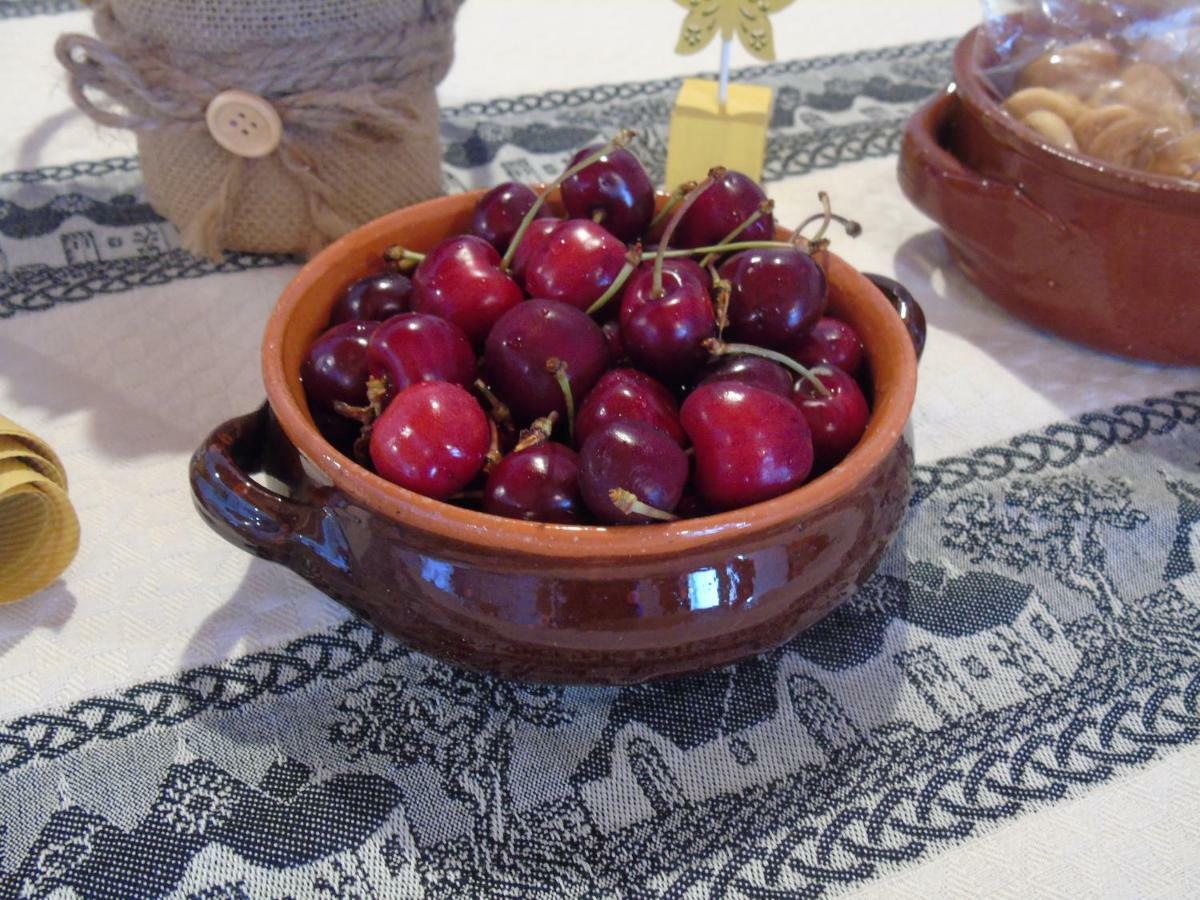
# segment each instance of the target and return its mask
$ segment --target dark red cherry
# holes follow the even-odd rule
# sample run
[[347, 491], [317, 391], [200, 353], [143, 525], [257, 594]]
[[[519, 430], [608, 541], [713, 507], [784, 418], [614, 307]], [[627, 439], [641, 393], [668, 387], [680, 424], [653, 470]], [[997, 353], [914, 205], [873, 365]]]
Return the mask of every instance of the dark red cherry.
[[[470, 232], [492, 244], [500, 254], [504, 253], [521, 222], [536, 201], [537, 195], [528, 185], [513, 182], [507, 182], [494, 187], [480, 198], [473, 213]], [[538, 218], [554, 216], [548, 206], [543, 205], [536, 214]]]
[[529, 421], [556, 411], [564, 422], [567, 410], [563, 392], [557, 379], [546, 364], [555, 358], [565, 364], [567, 381], [576, 407], [604, 371], [608, 357], [607, 343], [600, 328], [592, 319], [575, 307], [554, 300], [536, 299], [522, 303], [504, 315], [496, 324], [486, 342], [484, 368], [489, 385], [508, 406], [518, 421]]
[[811, 256], [798, 250], [765, 248], [742, 251], [725, 261], [719, 269], [719, 275], [730, 283], [727, 337], [732, 340], [770, 348], [785, 348], [791, 346], [812, 327], [824, 311], [826, 303], [826, 279], [823, 270]]
[[464, 489], [481, 471], [490, 443], [490, 431], [486, 415], [470, 393], [459, 386], [443, 382], [423, 382], [411, 385], [398, 393], [372, 427], [369, 450], [375, 469], [383, 478], [422, 495], [443, 500]]
[[669, 272], [664, 268], [662, 297], [653, 297], [652, 274], [646, 275], [646, 267], [653, 267], [648, 261], [632, 274], [622, 297], [620, 316], [622, 344], [636, 366], [672, 384], [686, 381], [710, 357], [704, 342], [716, 335], [716, 321], [711, 298], [701, 282], [690, 275], [685, 267], [673, 267]]
[[[746, 219], [755, 213], [766, 200], [766, 195], [756, 182], [740, 172], [729, 170], [697, 197], [678, 224], [672, 242], [677, 247], [697, 247], [717, 244]], [[775, 234], [774, 217], [767, 213], [736, 237], [738, 241], [770, 240]]]
[[358, 319], [363, 320], [381, 321], [408, 310], [412, 291], [412, 284], [409, 278], [399, 273], [383, 273], [364, 277], [350, 284], [334, 306], [330, 321], [331, 325]]
[[681, 446], [685, 445], [686, 437], [679, 422], [679, 408], [671, 392], [663, 385], [649, 376], [634, 369], [625, 368], [607, 371], [600, 378], [581, 404], [576, 420], [576, 441], [581, 447], [590, 435], [612, 422], [633, 420], [646, 422], [667, 434]]
[[602, 325], [602, 330], [608, 346], [608, 367], [616, 367], [622, 365], [628, 360], [621, 340], [619, 319], [611, 319]]
[[529, 257], [524, 272], [525, 288], [532, 297], [557, 300], [585, 310], [597, 300], [613, 282], [625, 263], [627, 247], [602, 227], [589, 220], [571, 219], [560, 223]]
[[799, 338], [786, 349], [787, 354], [806, 367], [811, 368], [824, 364], [834, 365], [852, 375], [858, 375], [863, 356], [863, 345], [858, 335], [851, 326], [841, 320], [827, 316], [819, 318], [809, 332]]
[[554, 442], [545, 442], [508, 455], [489, 474], [484, 492], [484, 510], [494, 515], [523, 520], [563, 524], [578, 523], [584, 510], [579, 488], [579, 465], [577, 453], [562, 444]]
[[364, 406], [367, 402], [367, 381], [369, 374], [367, 355], [369, 340], [380, 324], [374, 321], [352, 320], [337, 325], [322, 333], [311, 346], [301, 368], [301, 380], [312, 413], [336, 414], [335, 404], [339, 402], [354, 406]]
[[699, 381], [700, 385], [722, 382], [735, 382], [764, 389], [783, 397], [791, 398], [793, 393], [793, 376], [783, 366], [762, 357], [747, 355], [729, 355], [721, 357], [719, 362]]
[[481, 347], [493, 325], [502, 315], [525, 299], [520, 287], [500, 269], [500, 253], [483, 239], [468, 234], [445, 239], [429, 252], [414, 272], [412, 306], [413, 311], [437, 316], [450, 321], [462, 329], [474, 347]]
[[815, 470], [824, 471], [839, 463], [859, 441], [865, 431], [870, 413], [865, 397], [854, 378], [836, 366], [822, 364], [812, 368], [812, 372], [830, 393], [830, 397], [821, 394], [807, 377], [798, 379], [794, 400], [811, 428]]
[[468, 387], [476, 378], [476, 359], [470, 344], [462, 330], [446, 319], [419, 313], [406, 313], [391, 318], [380, 324], [370, 339], [367, 350], [368, 367], [373, 377], [386, 376], [392, 396], [411, 384], [424, 381], [444, 381]]
[[596, 517], [609, 524], [634, 524], [654, 521], [651, 517], [635, 512], [625, 512], [615, 504], [610, 492], [615, 489], [631, 492], [640, 502], [666, 513], [672, 512], [680, 500], [688, 477], [688, 460], [681, 448], [670, 436], [645, 422], [627, 420], [610, 423], [589, 436], [580, 453], [580, 487], [585, 503]]
[[[595, 220], [622, 242], [632, 243], [644, 233], [651, 220], [655, 209], [653, 184], [638, 159], [628, 150], [621, 148], [609, 153], [566, 180], [561, 186], [562, 201], [569, 217]], [[575, 165], [601, 148], [595, 145], [580, 150], [571, 160], [569, 166]]]
[[562, 223], [561, 219], [553, 217], [535, 219], [529, 226], [523, 236], [512, 258], [510, 267], [512, 276], [518, 283], [525, 285], [525, 274], [530, 257], [536, 254], [552, 232]]
[[689, 395], [681, 408], [681, 422], [694, 447], [695, 476], [693, 482], [701, 499], [716, 509], [733, 509], [772, 498], [798, 487], [808, 477], [813, 461], [813, 448], [809, 425], [795, 404], [773, 393], [754, 387], [727, 382], [700, 386]]

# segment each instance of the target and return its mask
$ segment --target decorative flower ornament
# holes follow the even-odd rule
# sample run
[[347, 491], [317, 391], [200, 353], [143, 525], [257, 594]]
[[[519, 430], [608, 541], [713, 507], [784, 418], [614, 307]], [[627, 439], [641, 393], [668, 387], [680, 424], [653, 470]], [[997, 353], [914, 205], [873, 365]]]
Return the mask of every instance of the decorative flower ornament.
[[688, 11], [682, 26], [675, 51], [682, 55], [695, 54], [707, 47], [719, 32], [724, 44], [730, 43], [736, 35], [747, 51], [758, 60], [771, 61], [775, 59], [774, 38], [769, 16], [789, 6], [794, 0], [673, 0]]

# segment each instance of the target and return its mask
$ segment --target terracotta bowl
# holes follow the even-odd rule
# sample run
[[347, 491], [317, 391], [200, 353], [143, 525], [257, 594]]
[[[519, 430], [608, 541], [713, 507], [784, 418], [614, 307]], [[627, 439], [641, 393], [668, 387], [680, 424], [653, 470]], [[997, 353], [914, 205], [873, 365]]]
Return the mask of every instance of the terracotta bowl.
[[1125, 356], [1174, 364], [1200, 364], [1200, 247], [1195, 238], [1200, 225], [1200, 184], [1120, 168], [1054, 148], [1003, 112], [994, 90], [980, 72], [995, 61], [977, 28], [959, 42], [954, 57], [954, 84], [915, 113], [904, 133], [899, 174], [903, 190], [914, 203], [941, 226], [950, 249], [969, 277], [1001, 306], [1030, 323], [1087, 346]]
[[[508, 520], [425, 498], [381, 479], [336, 451], [313, 426], [298, 375], [307, 348], [325, 326], [337, 293], [394, 242], [425, 250], [448, 234], [465, 231], [478, 193], [441, 198], [396, 212], [349, 234], [308, 263], [284, 291], [267, 326], [262, 353], [269, 407], [219, 426], [196, 453], [190, 466], [194, 498], [203, 517], [224, 537], [252, 553], [286, 565], [338, 601], [416, 649], [454, 663], [521, 680], [578, 683], [629, 683], [722, 665], [783, 643], [830, 612], [870, 575], [902, 522], [910, 493], [911, 453], [905, 435], [917, 381], [913, 334], [924, 332], [919, 311], [899, 286], [880, 278], [885, 293], [834, 255], [827, 260], [831, 313], [848, 320], [865, 341], [874, 407], [866, 435], [842, 464], [786, 496], [728, 513], [667, 524], [625, 527], [560, 526]], [[287, 484], [288, 497], [252, 480], [249, 473], [263, 470]]]

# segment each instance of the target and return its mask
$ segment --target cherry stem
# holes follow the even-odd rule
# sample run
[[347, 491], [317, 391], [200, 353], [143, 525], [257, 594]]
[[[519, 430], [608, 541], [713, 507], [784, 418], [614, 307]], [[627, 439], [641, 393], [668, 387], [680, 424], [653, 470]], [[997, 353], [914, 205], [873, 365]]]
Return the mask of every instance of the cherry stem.
[[684, 249], [668, 250], [662, 253], [663, 258], [667, 259], [709, 254], [713, 252], [723, 253], [749, 249], [796, 249], [796, 243], [789, 241], [748, 241], [744, 242], [735, 242], [723, 245], [713, 245]]
[[685, 196], [696, 188], [698, 182], [688, 181], [682, 184], [672, 192], [662, 207], [653, 218], [647, 230], [651, 231], [669, 216], [677, 205]]
[[722, 167], [714, 167], [702, 181], [685, 196], [674, 211], [661, 236], [653, 270], [652, 297], [658, 298], [663, 296], [662, 277], [663, 264], [670, 241], [679, 223], [696, 200], [713, 184], [724, 176], [726, 170]]
[[[829, 196], [826, 192], [822, 191], [817, 195], [822, 205], [822, 211], [810, 216], [798, 225], [792, 236], [792, 240], [804, 240], [813, 248], [819, 249], [829, 242], [824, 237], [832, 221], [836, 221], [842, 225], [849, 237], [855, 238], [861, 235], [863, 230], [860, 223], [833, 212]], [[803, 238], [802, 230], [817, 220], [823, 221], [816, 235], [812, 239]]]
[[564, 397], [567, 413], [569, 439], [573, 445], [575, 437], [575, 413], [573, 396], [567, 373], [567, 363], [556, 357], [549, 357], [545, 364], [546, 371], [552, 374], [557, 382]]
[[[718, 242], [716, 246], [723, 247], [735, 241], [737, 237], [766, 215], [772, 215], [774, 207], [774, 201], [769, 199], [764, 202], [750, 215]], [[701, 267], [707, 267], [721, 254], [715, 249], [700, 260]]]
[[724, 331], [728, 324], [728, 311], [731, 292], [731, 283], [727, 280], [719, 278], [714, 278], [714, 288], [716, 292], [714, 303], [714, 308], [717, 327], [717, 341], [723, 340]]
[[609, 491], [609, 497], [616, 508], [626, 515], [635, 514], [662, 521], [676, 521], [679, 517], [672, 513], [650, 506], [642, 501], [632, 492], [622, 488], [614, 488]]
[[815, 386], [822, 396], [831, 397], [832, 393], [811, 370], [782, 353], [753, 345], [740, 343], [727, 343], [715, 338], [710, 338], [703, 343], [713, 356], [744, 354], [758, 356], [776, 362], [795, 372]]
[[367, 396], [368, 404], [374, 412], [376, 417], [382, 414], [385, 400], [390, 390], [390, 383], [386, 375], [378, 377], [369, 375], [367, 382]]
[[589, 316], [595, 314], [604, 308], [612, 298], [619, 293], [632, 273], [640, 263], [643, 251], [640, 242], [631, 248], [625, 258], [625, 263], [610, 286], [606, 290], [586, 311]]
[[513, 423], [510, 409], [496, 396], [482, 379], [476, 379], [474, 386], [487, 402], [491, 410], [491, 417], [497, 422], [509, 426]]
[[514, 453], [519, 452], [544, 443], [550, 439], [558, 417], [557, 411], [551, 411], [547, 416], [536, 419], [531, 423], [530, 427], [522, 431], [520, 436], [512, 451]]
[[385, 260], [393, 264], [397, 271], [403, 272], [413, 269], [424, 260], [425, 254], [410, 250], [398, 244], [386, 248], [383, 255]]
[[503, 454], [500, 447], [499, 430], [496, 421], [490, 416], [487, 417], [489, 429], [489, 448], [485, 456], [485, 460], [483, 468], [484, 473], [490, 473], [503, 458]]
[[518, 247], [526, 232], [551, 193], [569, 178], [616, 150], [624, 147], [636, 137], [636, 132], [625, 128], [601, 148], [574, 165], [569, 167], [544, 189], [537, 197], [515, 232], [503, 257], [500, 265], [503, 270], [508, 270]]
[[357, 422], [364, 427], [370, 425], [376, 417], [374, 409], [371, 405], [363, 406], [355, 406], [339, 400], [334, 402], [333, 407], [337, 414]]
[[597, 224], [602, 224], [606, 216], [606, 210], [602, 209], [597, 209], [592, 213], [591, 220]]

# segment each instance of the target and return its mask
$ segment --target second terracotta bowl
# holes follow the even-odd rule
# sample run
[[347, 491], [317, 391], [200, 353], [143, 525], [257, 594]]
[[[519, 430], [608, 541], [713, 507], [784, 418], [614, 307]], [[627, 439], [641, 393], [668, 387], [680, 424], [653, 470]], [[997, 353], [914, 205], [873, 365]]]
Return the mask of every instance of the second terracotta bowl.
[[[830, 313], [848, 321], [864, 339], [874, 410], [864, 439], [841, 464], [799, 489], [769, 501], [723, 514], [660, 525], [613, 527], [547, 525], [504, 519], [425, 498], [389, 483], [339, 453], [320, 436], [309, 413], [298, 373], [308, 347], [325, 326], [341, 287], [367, 272], [384, 249], [397, 241], [420, 251], [467, 227], [478, 193], [442, 198], [396, 212], [354, 232], [326, 249], [301, 270], [282, 295], [263, 337], [263, 364], [269, 407], [219, 426], [193, 458], [191, 476], [197, 507], [212, 527], [236, 545], [290, 567], [323, 591], [415, 648], [450, 662], [521, 680], [579, 683], [630, 683], [713, 667], [773, 648], [824, 617], [872, 573], [903, 519], [910, 492], [912, 457], [905, 435], [917, 381], [913, 332], [920, 334], [919, 312], [897, 285], [880, 280], [892, 298], [833, 254], [827, 258]], [[262, 469], [288, 483], [290, 496], [271, 491], [249, 476]]]
[[964, 36], [954, 54], [954, 85], [920, 109], [907, 125], [901, 150], [900, 183], [909, 198], [941, 226], [952, 253], [971, 279], [999, 304], [1030, 323], [1087, 346], [1125, 356], [1173, 364], [1200, 364], [1200, 253], [1195, 236], [1200, 229], [1200, 184], [1117, 167], [1049, 146], [1039, 135], [1007, 116], [983, 70], [997, 61], [978, 29]]

